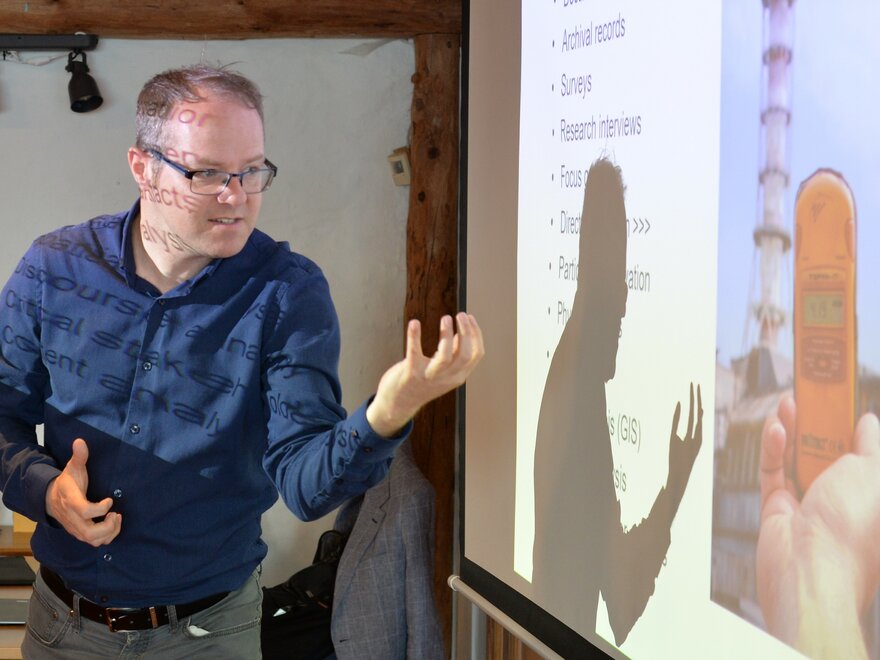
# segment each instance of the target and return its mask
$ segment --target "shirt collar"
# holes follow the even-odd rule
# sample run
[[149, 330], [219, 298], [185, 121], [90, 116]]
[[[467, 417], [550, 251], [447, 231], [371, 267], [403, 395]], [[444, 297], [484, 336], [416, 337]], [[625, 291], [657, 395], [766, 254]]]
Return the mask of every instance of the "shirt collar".
[[[120, 253], [122, 257], [119, 269], [129, 287], [137, 290], [146, 288], [157, 293], [155, 288], [137, 275], [134, 257], [132, 234], [134, 221], [140, 215], [140, 198], [138, 198], [126, 214], [123, 221], [122, 226]], [[182, 283], [165, 294], [156, 297], [169, 298], [183, 296], [189, 294], [194, 286], [214, 273], [223, 259], [218, 258], [211, 261], [197, 274], [192, 278]]]
[[121, 258], [119, 268], [120, 271], [125, 278], [129, 286], [133, 286], [133, 282], [136, 275], [131, 234], [133, 223], [140, 213], [140, 199], [138, 198], [123, 218], [120, 251]]

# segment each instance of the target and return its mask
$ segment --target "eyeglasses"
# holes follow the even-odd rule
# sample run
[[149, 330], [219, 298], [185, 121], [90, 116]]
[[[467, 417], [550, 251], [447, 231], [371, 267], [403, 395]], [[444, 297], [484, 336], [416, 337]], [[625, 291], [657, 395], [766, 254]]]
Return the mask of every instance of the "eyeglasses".
[[255, 194], [260, 193], [268, 189], [277, 173], [277, 167], [265, 158], [265, 168], [250, 168], [242, 172], [236, 173], [225, 172], [213, 169], [197, 170], [190, 170], [171, 160], [157, 150], [148, 149], [147, 154], [168, 165], [190, 180], [190, 188], [193, 193], [203, 195], [219, 195], [228, 185], [233, 178], [238, 178], [243, 191], [248, 194]]

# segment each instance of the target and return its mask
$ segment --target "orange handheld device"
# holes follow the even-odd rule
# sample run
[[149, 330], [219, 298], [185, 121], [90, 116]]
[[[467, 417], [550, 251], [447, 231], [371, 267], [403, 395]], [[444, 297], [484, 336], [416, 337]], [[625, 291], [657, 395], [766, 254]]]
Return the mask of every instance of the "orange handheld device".
[[843, 453], [850, 451], [855, 419], [857, 366], [855, 293], [856, 275], [856, 219], [854, 202], [849, 186], [841, 175], [829, 169], [820, 169], [803, 182], [798, 190], [795, 207], [794, 347], [795, 393], [797, 411], [795, 453], [796, 481], [802, 494], [824, 469]]

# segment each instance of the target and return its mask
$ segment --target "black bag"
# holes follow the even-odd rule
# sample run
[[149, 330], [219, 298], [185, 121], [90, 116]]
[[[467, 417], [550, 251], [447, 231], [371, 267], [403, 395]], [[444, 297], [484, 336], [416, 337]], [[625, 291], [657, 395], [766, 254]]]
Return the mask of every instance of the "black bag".
[[338, 563], [348, 536], [336, 530], [328, 530], [321, 535], [312, 564], [295, 573], [285, 582], [273, 587], [263, 587], [261, 636], [262, 654], [264, 660], [323, 660], [333, 655], [334, 651], [330, 631], [333, 591]]

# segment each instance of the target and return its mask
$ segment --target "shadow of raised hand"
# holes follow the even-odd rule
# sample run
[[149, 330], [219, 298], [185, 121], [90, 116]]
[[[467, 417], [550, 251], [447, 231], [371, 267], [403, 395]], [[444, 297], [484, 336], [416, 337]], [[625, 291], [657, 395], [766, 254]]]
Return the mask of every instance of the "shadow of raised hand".
[[690, 477], [694, 463], [702, 444], [702, 418], [703, 414], [700, 385], [697, 386], [697, 403], [696, 424], [694, 424], [694, 388], [692, 382], [690, 388], [688, 421], [684, 437], [678, 437], [678, 429], [681, 413], [681, 404], [677, 403], [673, 417], [670, 435], [669, 452], [669, 469], [666, 486], [673, 498], [674, 506], [676, 510]]

